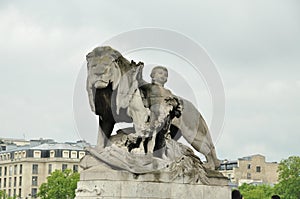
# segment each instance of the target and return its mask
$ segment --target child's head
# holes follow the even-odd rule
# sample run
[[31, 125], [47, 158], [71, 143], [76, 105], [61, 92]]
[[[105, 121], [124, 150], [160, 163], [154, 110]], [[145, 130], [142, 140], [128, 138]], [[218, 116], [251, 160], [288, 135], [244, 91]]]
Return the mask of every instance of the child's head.
[[152, 79], [152, 83], [157, 83], [163, 85], [167, 82], [168, 75], [168, 71], [166, 67], [161, 66], [157, 66], [153, 68], [150, 76]]

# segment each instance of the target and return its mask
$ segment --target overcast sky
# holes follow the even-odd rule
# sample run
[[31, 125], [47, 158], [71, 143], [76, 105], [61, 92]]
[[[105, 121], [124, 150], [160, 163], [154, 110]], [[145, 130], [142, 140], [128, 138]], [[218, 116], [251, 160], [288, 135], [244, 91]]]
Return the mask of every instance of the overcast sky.
[[[268, 161], [278, 161], [291, 155], [300, 155], [299, 139], [300, 135], [300, 2], [296, 0], [282, 1], [278, 0], [216, 1], [142, 1], [138, 0], [118, 1], [101, 1], [97, 0], [79, 1], [63, 1], [59, 0], [47, 1], [0, 1], [0, 137], [21, 138], [31, 139], [36, 138], [52, 138], [58, 141], [72, 141], [84, 138], [83, 132], [79, 132], [75, 124], [73, 106], [73, 98], [77, 77], [85, 66], [85, 55], [95, 47], [100, 45], [105, 41], [123, 32], [146, 27], [156, 27], [176, 31], [187, 36], [204, 48], [215, 64], [223, 82], [226, 99], [226, 112], [223, 130], [216, 141], [217, 154], [222, 159], [233, 159], [254, 154], [266, 155]], [[136, 52], [128, 54], [128, 58], [151, 64], [158, 63], [162, 56], [166, 63], [181, 63], [178, 57], [162, 52]], [[204, 82], [199, 82], [199, 91], [204, 98], [197, 106], [209, 124], [212, 116], [212, 107], [209, 94]], [[183, 97], [184, 91], [176, 90], [170, 77], [168, 87]], [[194, 96], [186, 96], [193, 102]]]

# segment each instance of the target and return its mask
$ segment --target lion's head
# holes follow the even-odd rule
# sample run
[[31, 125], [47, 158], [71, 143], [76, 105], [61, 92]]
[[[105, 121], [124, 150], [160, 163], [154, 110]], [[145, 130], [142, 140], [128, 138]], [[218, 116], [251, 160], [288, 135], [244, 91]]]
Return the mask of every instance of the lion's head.
[[[116, 91], [116, 88], [118, 93], [117, 98], [121, 100], [118, 104], [121, 107], [125, 107], [128, 103], [125, 105], [121, 105], [128, 100], [125, 98], [129, 98], [138, 87], [137, 79], [142, 77], [141, 76], [143, 65], [141, 62], [137, 64], [132, 61], [130, 62], [125, 58], [117, 51], [108, 46], [101, 47], [96, 48], [86, 56], [87, 62], [88, 76], [87, 89], [89, 93], [90, 101], [93, 110], [93, 100], [95, 89], [99, 89], [106, 88], [112, 82], [112, 89]], [[122, 103], [121, 101], [122, 97]]]
[[88, 74], [88, 78], [93, 87], [97, 89], [104, 88], [111, 82], [113, 82], [115, 88], [121, 75], [116, 60], [118, 60], [121, 55], [118, 51], [116, 51], [109, 47], [97, 47], [91, 52], [86, 56], [87, 62]]

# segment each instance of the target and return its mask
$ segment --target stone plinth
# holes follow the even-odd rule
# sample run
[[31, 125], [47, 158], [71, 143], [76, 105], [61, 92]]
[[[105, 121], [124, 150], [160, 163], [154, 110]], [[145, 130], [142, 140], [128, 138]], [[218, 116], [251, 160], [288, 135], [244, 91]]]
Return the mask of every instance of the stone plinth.
[[157, 174], [153, 173], [138, 175], [122, 170], [113, 170], [104, 165], [100, 165], [97, 167], [88, 169], [82, 172], [81, 171], [80, 180], [78, 184], [76, 192], [76, 199], [126, 199], [128, 198], [141, 199], [145, 198], [150, 199], [177, 199], [230, 199], [231, 195], [231, 190], [228, 184], [228, 180], [214, 171], [208, 172], [209, 181], [209, 185], [193, 183], [189, 183], [184, 179], [189, 179], [188, 177], [182, 176], [173, 182], [169, 181], [169, 175], [165, 173]]
[[202, 199], [231, 199], [231, 189], [227, 186], [215, 186], [209, 185], [189, 184], [167, 183], [146, 182], [136, 181], [122, 181], [102, 180], [92, 181], [80, 181], [78, 185], [79, 189], [77, 191], [76, 195], [76, 199], [125, 199], [129, 198], [140, 199]]

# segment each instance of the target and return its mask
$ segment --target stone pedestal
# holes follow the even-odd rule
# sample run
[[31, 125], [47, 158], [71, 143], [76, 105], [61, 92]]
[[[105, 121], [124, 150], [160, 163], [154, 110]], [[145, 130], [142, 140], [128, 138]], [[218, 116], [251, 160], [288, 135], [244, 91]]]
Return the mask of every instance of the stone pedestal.
[[166, 183], [147, 182], [131, 181], [123, 181], [101, 180], [95, 181], [80, 181], [78, 185], [81, 188], [77, 190], [76, 199], [125, 199], [129, 198], [136, 199], [198, 199], [231, 199], [231, 189], [227, 186], [214, 186], [210, 185], [188, 184]]
[[228, 184], [228, 180], [214, 171], [208, 172], [209, 181], [209, 185], [205, 185], [200, 183], [187, 183], [188, 176], [180, 176], [174, 182], [169, 181], [169, 174], [161, 173], [153, 173], [138, 175], [122, 170], [113, 170], [104, 165], [100, 165], [95, 168], [91, 168], [81, 172], [80, 179], [76, 193], [76, 199], [125, 199], [129, 198], [136, 199], [192, 199], [231, 199], [231, 190]]

